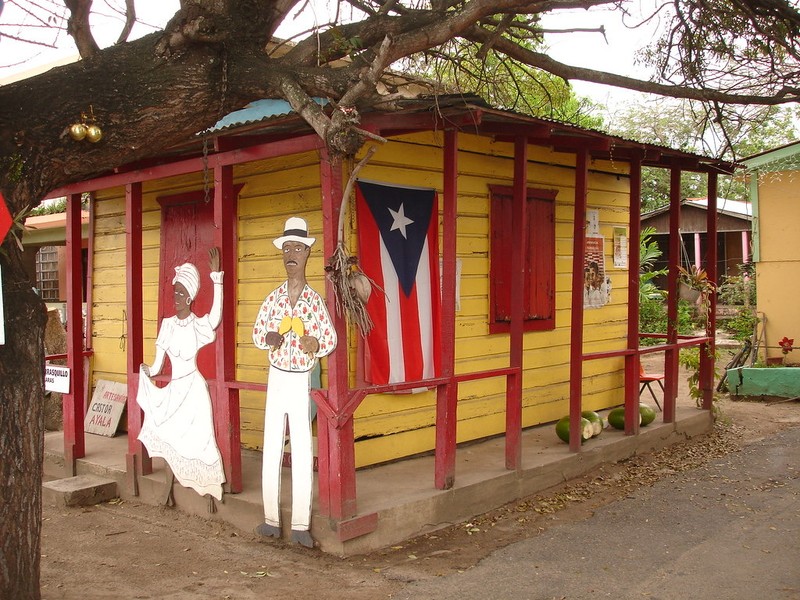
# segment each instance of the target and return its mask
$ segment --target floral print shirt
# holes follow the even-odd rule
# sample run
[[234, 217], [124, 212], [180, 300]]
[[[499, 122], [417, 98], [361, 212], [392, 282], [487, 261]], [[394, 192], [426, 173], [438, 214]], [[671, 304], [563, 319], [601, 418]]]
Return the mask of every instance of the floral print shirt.
[[[337, 336], [325, 304], [319, 294], [306, 284], [295, 305], [291, 305], [288, 293], [288, 282], [284, 282], [281, 286], [272, 291], [263, 302], [253, 327], [253, 341], [257, 348], [269, 350], [269, 361], [272, 366], [284, 371], [297, 372], [307, 372], [313, 368], [317, 359], [331, 353], [336, 348]], [[320, 345], [316, 355], [306, 354], [300, 347], [297, 326], [283, 333], [284, 343], [278, 348], [269, 347], [264, 340], [268, 331], [279, 331], [282, 322], [287, 317], [296, 321], [298, 317], [303, 325], [305, 335], [316, 337]]]

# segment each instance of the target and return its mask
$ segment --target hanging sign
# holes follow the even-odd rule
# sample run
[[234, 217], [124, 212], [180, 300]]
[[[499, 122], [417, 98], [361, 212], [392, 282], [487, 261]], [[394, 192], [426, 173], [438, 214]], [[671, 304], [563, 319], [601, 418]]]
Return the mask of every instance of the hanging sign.
[[623, 269], [628, 267], [628, 242], [627, 229], [624, 227], [613, 227], [613, 252], [614, 268], [623, 268]]
[[45, 364], [45, 390], [53, 392], [58, 392], [68, 394], [70, 393], [70, 369], [67, 367]]

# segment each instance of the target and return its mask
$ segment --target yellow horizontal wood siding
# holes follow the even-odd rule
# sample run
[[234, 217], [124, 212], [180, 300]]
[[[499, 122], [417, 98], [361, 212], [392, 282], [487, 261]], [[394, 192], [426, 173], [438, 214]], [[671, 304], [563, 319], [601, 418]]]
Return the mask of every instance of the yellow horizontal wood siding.
[[[509, 335], [489, 335], [489, 185], [513, 185], [513, 145], [463, 133], [459, 137], [458, 173], [457, 256], [461, 262], [460, 307], [456, 314], [456, 374], [463, 374], [508, 366]], [[528, 186], [556, 190], [556, 325], [553, 331], [531, 332], [524, 335], [523, 423], [526, 427], [558, 419], [568, 412], [570, 321], [575, 180], [574, 155], [531, 146], [529, 150]], [[591, 163], [590, 168], [588, 206], [600, 211], [600, 230], [605, 239], [605, 267], [613, 287], [610, 303], [603, 308], [585, 310], [584, 351], [590, 352], [624, 348], [627, 323], [627, 270], [613, 269], [612, 242], [613, 226], [628, 226], [629, 181], [624, 163]], [[356, 464], [367, 465], [434, 449], [435, 391], [414, 394], [385, 394], [368, 396], [356, 412]], [[379, 148], [358, 176], [365, 179], [401, 185], [432, 187], [442, 193], [442, 135], [414, 134], [396, 138]], [[495, 377], [459, 384], [457, 439], [461, 442], [502, 433], [505, 426], [505, 377]], [[584, 363], [583, 402], [585, 409], [598, 409], [621, 404], [623, 392], [622, 359], [606, 359]]]
[[[267, 383], [266, 354], [252, 346], [252, 324], [265, 295], [284, 280], [285, 272], [272, 240], [280, 234], [286, 218], [297, 214], [307, 219], [311, 234], [318, 238], [308, 265], [309, 283], [324, 294], [320, 176], [316, 152], [235, 166], [234, 182], [244, 185], [239, 195], [236, 339], [236, 379], [242, 382]], [[463, 374], [508, 366], [509, 335], [489, 335], [489, 185], [511, 185], [513, 176], [513, 145], [461, 133], [458, 166], [457, 256], [461, 263], [460, 308], [456, 314], [456, 373]], [[556, 323], [553, 331], [531, 332], [524, 335], [523, 420], [525, 427], [555, 420], [568, 411], [570, 322], [574, 188], [574, 155], [531, 146], [529, 150], [528, 186], [556, 190]], [[95, 352], [93, 377], [125, 381], [126, 359], [125, 221], [123, 188], [98, 193], [96, 202], [92, 341]], [[434, 449], [435, 391], [412, 394], [369, 395], [355, 413], [356, 466], [365, 466]], [[585, 310], [585, 352], [623, 348], [626, 329], [627, 271], [612, 268], [612, 228], [628, 224], [628, 179], [622, 163], [603, 162], [590, 165], [588, 206], [600, 210], [601, 233], [605, 238], [605, 266], [614, 286], [609, 306]], [[403, 135], [380, 147], [360, 173], [360, 178], [402, 185], [432, 187], [442, 192], [442, 134]], [[156, 332], [161, 212], [156, 197], [203, 188], [202, 173], [144, 184], [143, 208], [145, 361], [153, 360]], [[458, 442], [502, 433], [505, 420], [505, 377], [496, 377], [459, 384]], [[584, 407], [597, 409], [622, 403], [622, 359], [608, 359], [584, 363]], [[240, 395], [241, 438], [244, 447], [261, 448], [265, 394], [243, 390]], [[351, 331], [348, 351], [351, 385], [355, 385], [360, 335]], [[352, 202], [347, 209], [347, 240], [355, 253], [357, 228]], [[327, 380], [323, 361], [323, 384]]]

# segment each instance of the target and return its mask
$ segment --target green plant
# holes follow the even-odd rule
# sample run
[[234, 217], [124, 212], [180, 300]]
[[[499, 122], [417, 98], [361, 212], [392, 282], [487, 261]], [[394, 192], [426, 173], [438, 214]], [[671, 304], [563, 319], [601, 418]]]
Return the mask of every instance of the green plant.
[[[703, 399], [703, 390], [700, 389], [700, 354], [701, 348], [697, 347], [680, 349], [678, 361], [680, 365], [687, 369], [690, 373], [687, 379], [690, 397], [694, 399], [697, 407], [701, 407]], [[712, 364], [714, 364], [714, 379], [718, 376], [716, 365], [716, 354], [714, 352]]]
[[[647, 298], [640, 303], [639, 322], [639, 331], [643, 333], [666, 333], [668, 324], [666, 303], [663, 299], [655, 298]], [[684, 300], [678, 300], [677, 330], [679, 334], [690, 334], [696, 327], [692, 306]], [[657, 338], [642, 338], [642, 345], [653, 345], [661, 342]]]
[[[667, 326], [667, 317], [666, 308], [663, 300], [655, 298], [645, 298], [640, 302], [639, 311], [639, 331], [642, 333], [662, 333], [666, 332]], [[655, 345], [660, 341], [654, 338], [641, 338], [642, 345]]]
[[753, 336], [758, 319], [753, 309], [743, 306], [737, 310], [736, 314], [732, 318], [726, 319], [720, 323], [721, 327], [739, 341], [743, 341]]
[[746, 265], [739, 265], [740, 275], [725, 276], [719, 286], [719, 302], [726, 305], [736, 305], [755, 306], [757, 297], [756, 281], [754, 275], [754, 266], [750, 263]]
[[656, 260], [663, 254], [656, 241], [650, 238], [656, 231], [654, 227], [647, 227], [640, 232], [640, 263], [639, 286], [639, 296], [640, 304], [648, 300], [660, 300], [664, 298], [666, 293], [653, 283], [654, 279], [667, 273], [667, 269], [653, 270]]
[[689, 269], [679, 266], [679, 276], [680, 280], [692, 289], [696, 290], [705, 295], [712, 293], [716, 290], [716, 285], [708, 276], [707, 272], [703, 268], [699, 268], [693, 264]]
[[697, 303], [697, 316], [702, 319], [701, 327], [705, 327], [705, 324], [709, 322], [711, 307], [711, 297], [716, 291], [716, 283], [711, 280], [705, 270], [693, 264], [688, 270], [679, 265], [679, 282], [698, 293], [700, 298], [689, 298]]
[[37, 216], [62, 213], [66, 212], [67, 202], [66, 197], [63, 197], [49, 203], [42, 204], [31, 210], [28, 216]]
[[[26, 207], [14, 215], [12, 217], [12, 222], [8, 234], [11, 236], [20, 252], [24, 250], [22, 240], [22, 236], [25, 229], [25, 221], [30, 211], [30, 207], [26, 205]], [[0, 248], [0, 254], [7, 257], [8, 253], [4, 248]], [[0, 244], [4, 241], [0, 240]]]

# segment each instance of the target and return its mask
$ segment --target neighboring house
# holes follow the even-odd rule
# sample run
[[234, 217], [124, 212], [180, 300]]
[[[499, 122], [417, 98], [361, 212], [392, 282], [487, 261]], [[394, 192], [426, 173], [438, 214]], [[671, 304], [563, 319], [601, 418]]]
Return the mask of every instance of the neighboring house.
[[[127, 464], [131, 485], [152, 467], [137, 437], [142, 413], [134, 407], [139, 363], [152, 360], [159, 319], [172, 313], [171, 279], [175, 265], [192, 260], [202, 272], [202, 289], [211, 290], [206, 253], [211, 244], [221, 247], [225, 292], [222, 326], [201, 367], [211, 386], [218, 441], [231, 493], [242, 491], [241, 447], [259, 449], [262, 437], [267, 369], [265, 353], [252, 345], [252, 326], [264, 296], [285, 279], [281, 257], [272, 244], [289, 216], [303, 216], [317, 240], [307, 266], [311, 285], [324, 294], [339, 335], [339, 348], [322, 362], [322, 390], [318, 392], [319, 509], [342, 538], [370, 533], [378, 518], [351, 525], [359, 516], [354, 469], [427, 452], [436, 452], [435, 486], [445, 490], [453, 485], [455, 444], [504, 434], [507, 469], [519, 466], [521, 429], [571, 415], [577, 433], [581, 410], [626, 405], [631, 417], [638, 414], [638, 212], [642, 166], [692, 170], [708, 174], [710, 189], [715, 189], [717, 172], [732, 172], [733, 164], [490, 107], [477, 98], [458, 95], [407, 100], [399, 112], [364, 112], [360, 126], [387, 139], [358, 173], [359, 181], [388, 186], [377, 198], [400, 194], [392, 214], [402, 216], [385, 235], [415, 235], [412, 224], [423, 221], [420, 196], [433, 206], [428, 234], [415, 239], [434, 253], [420, 268], [435, 290], [441, 280], [441, 307], [424, 306], [437, 354], [432, 371], [381, 380], [373, 347], [337, 314], [332, 286], [323, 269], [337, 247], [342, 196], [353, 167], [331, 159], [318, 136], [283, 103], [265, 101], [167, 155], [55, 191], [68, 197], [72, 212], [85, 191], [93, 194], [92, 319], [93, 378], [127, 382], [129, 403]], [[353, 197], [344, 198], [344, 241], [356, 256], [369, 218], [361, 204], [375, 188], [355, 184]], [[677, 383], [677, 333], [671, 329], [667, 338], [665, 421], [673, 421]], [[423, 320], [422, 313], [378, 327], [395, 347], [410, 338], [405, 328]], [[64, 431], [66, 464], [85, 453], [82, 429]], [[706, 407], [710, 410], [712, 389], [705, 366]], [[74, 419], [81, 423], [81, 398], [73, 399]], [[196, 314], [208, 311], [207, 299], [197, 298]], [[638, 420], [630, 419], [629, 435], [638, 433]], [[579, 452], [580, 440], [574, 436], [569, 448]], [[382, 292], [375, 290], [371, 301], [382, 301]], [[693, 342], [713, 344], [713, 337]]]
[[[740, 275], [739, 266], [751, 261], [751, 235], [752, 211], [750, 202], [717, 198], [717, 273], [720, 278]], [[708, 198], [686, 198], [681, 203], [680, 215], [681, 253], [679, 264], [686, 268], [693, 266], [705, 269], [708, 243], [707, 222]], [[641, 220], [642, 229], [649, 227], [656, 228], [653, 237], [662, 251], [662, 256], [655, 262], [654, 269], [660, 269], [669, 265], [669, 205], [643, 214]], [[657, 284], [664, 287], [666, 278], [662, 278]]]
[[[23, 244], [26, 250], [24, 254], [27, 270], [31, 283], [37, 290], [50, 309], [59, 309], [63, 322], [67, 318], [64, 307], [67, 297], [67, 286], [66, 227], [66, 214], [62, 212], [28, 217], [25, 221], [25, 232], [23, 238]], [[83, 258], [82, 301], [86, 301], [86, 275], [89, 271], [88, 267], [89, 211], [81, 211], [81, 253]]]
[[[760, 341], [761, 349], [766, 348], [766, 358], [780, 359], [784, 356], [778, 342], [785, 337], [795, 340], [795, 347], [800, 346], [800, 318], [797, 307], [797, 300], [800, 295], [800, 247], [797, 242], [800, 231], [800, 140], [741, 160], [749, 175], [750, 197], [753, 207], [754, 230], [753, 245], [753, 259], [756, 264], [757, 310], [765, 319], [765, 339]], [[794, 350], [785, 356], [787, 363], [800, 364], [800, 350]]]

